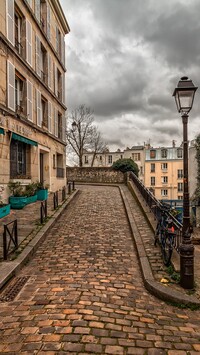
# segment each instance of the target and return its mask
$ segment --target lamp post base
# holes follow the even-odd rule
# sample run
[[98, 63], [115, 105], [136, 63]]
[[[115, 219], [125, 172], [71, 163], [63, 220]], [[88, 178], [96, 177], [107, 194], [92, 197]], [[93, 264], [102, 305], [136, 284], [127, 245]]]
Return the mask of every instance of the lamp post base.
[[190, 243], [191, 244], [181, 244], [180, 249], [180, 284], [183, 288], [188, 289], [193, 289], [194, 287], [194, 245]]

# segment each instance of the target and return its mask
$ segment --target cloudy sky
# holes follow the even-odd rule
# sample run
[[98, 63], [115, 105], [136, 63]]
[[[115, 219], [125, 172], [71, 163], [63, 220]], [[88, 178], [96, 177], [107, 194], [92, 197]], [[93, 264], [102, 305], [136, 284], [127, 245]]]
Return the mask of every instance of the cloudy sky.
[[196, 93], [194, 105], [189, 118], [189, 139], [194, 139], [196, 134], [200, 133], [200, 15], [200, 0], [60, 0], [62, 6], [71, 30], [66, 37], [67, 77], [67, 104], [69, 112], [83, 103], [94, 111], [95, 122], [111, 150], [128, 147], [150, 141], [151, 145], [155, 147], [172, 145], [172, 140], [176, 140], [176, 144], [180, 146], [182, 139], [182, 123], [181, 116], [177, 111], [172, 93], [180, 78], [185, 75], [189, 77], [199, 89]]

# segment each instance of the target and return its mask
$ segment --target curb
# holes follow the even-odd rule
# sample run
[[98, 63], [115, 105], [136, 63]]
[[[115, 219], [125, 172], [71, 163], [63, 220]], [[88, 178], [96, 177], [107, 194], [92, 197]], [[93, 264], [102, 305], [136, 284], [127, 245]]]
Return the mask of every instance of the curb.
[[[125, 208], [126, 212], [129, 222], [134, 242], [136, 248], [140, 266], [145, 287], [150, 293], [159, 298], [165, 301], [175, 303], [183, 304], [189, 306], [200, 306], [200, 300], [193, 296], [186, 295], [176, 290], [171, 289], [173, 288], [167, 289], [166, 287], [155, 280], [151, 268], [151, 266], [148, 259], [144, 245], [136, 224], [133, 216], [131, 210], [129, 203], [120, 185], [119, 188]], [[148, 220], [147, 220], [152, 229], [152, 224], [148, 217], [140, 200], [135, 191], [136, 190], [132, 190], [134, 194], [136, 199], [140, 206], [144, 214], [147, 216]]]
[[62, 213], [68, 206], [71, 202], [80, 192], [80, 190], [76, 190], [72, 195], [70, 195], [66, 202], [63, 203], [63, 204], [54, 214], [48, 221], [38, 232], [35, 236], [14, 261], [5, 261], [1, 263], [0, 268], [0, 291], [4, 285], [14, 276], [18, 273], [21, 268], [28, 262], [35, 252], [40, 244], [44, 241], [49, 231], [54, 225], [61, 215]]

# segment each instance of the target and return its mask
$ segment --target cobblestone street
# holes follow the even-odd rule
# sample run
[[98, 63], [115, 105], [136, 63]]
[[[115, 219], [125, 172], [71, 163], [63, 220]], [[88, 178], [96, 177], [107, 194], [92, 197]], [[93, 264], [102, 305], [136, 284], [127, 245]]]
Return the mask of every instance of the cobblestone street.
[[128, 354], [169, 355], [200, 354], [200, 312], [177, 308], [167, 304], [149, 294], [144, 287], [127, 217], [118, 187], [98, 186], [84, 186], [77, 197], [69, 205], [37, 251], [32, 260], [20, 272], [19, 277], [29, 277], [25, 285], [13, 301], [0, 303], [0, 354], [44, 354], [48, 355], [59, 354], [102, 354], [123, 355]]

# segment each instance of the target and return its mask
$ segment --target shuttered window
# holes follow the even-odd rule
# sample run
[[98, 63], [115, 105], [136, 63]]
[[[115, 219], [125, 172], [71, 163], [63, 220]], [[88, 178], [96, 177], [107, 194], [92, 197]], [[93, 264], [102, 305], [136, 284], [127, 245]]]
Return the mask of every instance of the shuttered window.
[[48, 129], [51, 134], [52, 132], [52, 106], [51, 102], [48, 102]]
[[31, 24], [27, 19], [26, 22], [26, 59], [29, 65], [32, 66], [32, 28]]
[[40, 6], [41, 8], [40, 0], [35, 0], [35, 15], [38, 21], [40, 22], [41, 17], [40, 16]]
[[63, 74], [62, 77], [62, 103], [65, 104], [65, 74]]
[[50, 54], [48, 54], [48, 84], [49, 88], [53, 89], [52, 88], [52, 58]]
[[58, 71], [56, 65], [54, 66], [55, 70], [55, 95], [58, 96]]
[[66, 139], [66, 118], [64, 114], [62, 117], [62, 139], [65, 143]]
[[15, 111], [15, 75], [15, 67], [11, 62], [7, 61], [7, 100], [8, 108], [9, 108], [14, 111]]
[[47, 37], [50, 41], [51, 37], [51, 11], [50, 6], [47, 2]]
[[42, 123], [42, 111], [41, 96], [41, 92], [38, 90], [36, 90], [36, 104], [37, 120], [37, 125], [41, 127]]
[[41, 78], [41, 64], [40, 66], [41, 62], [41, 45], [40, 40], [38, 36], [36, 36], [36, 72]]
[[7, 0], [6, 2], [7, 20], [7, 39], [11, 42], [13, 46], [15, 45], [14, 30], [14, 0]]
[[54, 117], [55, 131], [55, 136], [58, 137], [58, 111], [55, 107], [54, 113]]
[[27, 81], [27, 112], [28, 120], [33, 121], [33, 87], [32, 83], [28, 80]]

